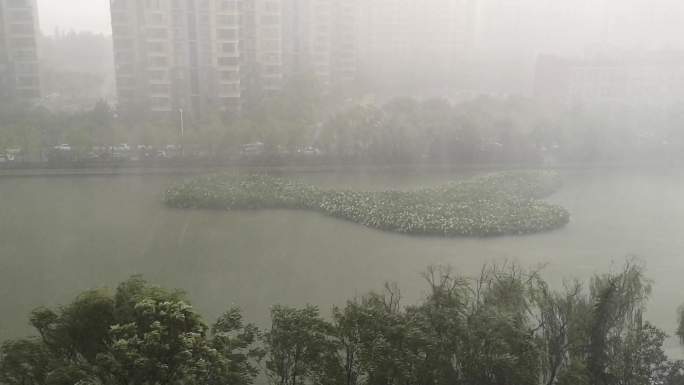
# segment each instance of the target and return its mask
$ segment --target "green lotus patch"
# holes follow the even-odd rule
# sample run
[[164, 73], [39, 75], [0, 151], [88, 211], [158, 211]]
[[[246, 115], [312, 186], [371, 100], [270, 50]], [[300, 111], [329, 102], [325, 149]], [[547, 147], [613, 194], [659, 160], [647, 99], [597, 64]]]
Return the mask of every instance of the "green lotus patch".
[[442, 236], [476, 236], [480, 237], [537, 233], [560, 228], [569, 222], [570, 215], [566, 209], [539, 200], [557, 191], [561, 184], [560, 179], [556, 173], [544, 171], [514, 171], [483, 175], [433, 188], [426, 188], [413, 191], [393, 191], [371, 192], [325, 190], [314, 186], [290, 180], [263, 175], [238, 176], [217, 175], [194, 178], [171, 188], [165, 193], [164, 202], [170, 207], [181, 208], [235, 210], [240, 209], [300, 209], [315, 210], [330, 216], [355, 222], [375, 229], [408, 234]]

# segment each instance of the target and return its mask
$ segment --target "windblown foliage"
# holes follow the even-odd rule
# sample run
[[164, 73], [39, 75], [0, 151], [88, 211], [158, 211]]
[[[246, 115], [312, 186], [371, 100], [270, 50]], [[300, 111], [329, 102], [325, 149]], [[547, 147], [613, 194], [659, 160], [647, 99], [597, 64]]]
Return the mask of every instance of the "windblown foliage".
[[352, 191], [326, 191], [310, 185], [283, 179], [261, 175], [243, 176], [216, 175], [196, 178], [169, 189], [163, 198], [168, 206], [179, 208], [227, 209], [312, 209], [333, 217], [349, 220], [376, 229], [408, 234], [448, 236], [491, 236], [534, 233], [556, 229], [568, 224], [569, 214], [564, 208], [538, 200], [557, 190], [560, 185], [559, 177], [553, 172], [514, 171], [490, 174], [436, 187], [407, 192], [403, 191], [364, 192]]
[[[311, 306], [302, 309], [275, 307], [272, 312], [272, 325], [264, 341], [268, 364], [266, 368], [273, 384], [301, 385], [306, 384], [365, 385], [405, 384], [444, 385], [514, 385], [563, 384], [622, 385], [681, 384], [682, 363], [669, 361], [662, 350], [665, 334], [640, 316], [647, 300], [648, 284], [639, 265], [628, 264], [622, 272], [597, 276], [588, 289], [579, 282], [568, 285], [564, 291], [552, 291], [538, 274], [513, 265], [485, 266], [480, 276], [474, 279], [460, 276], [448, 268], [430, 268], [424, 276], [429, 285], [428, 295], [417, 305], [402, 306], [400, 293], [396, 286], [387, 285], [383, 293], [375, 293], [347, 302], [346, 306], [333, 308], [332, 321], [328, 322]], [[611, 288], [607, 307], [606, 288]]]
[[0, 347], [0, 384], [11, 385], [105, 384], [118, 385], [189, 384], [215, 385], [224, 384], [247, 385], [252, 383], [257, 371], [252, 361], [261, 354], [253, 345], [257, 337], [257, 328], [244, 324], [238, 310], [231, 309], [210, 329], [179, 292], [171, 292], [149, 285], [139, 277], [134, 277], [120, 285], [114, 296], [105, 290], [86, 291], [69, 305], [56, 310], [41, 308], [31, 313], [31, 322], [40, 337], [6, 342]]
[[398, 286], [386, 284], [383, 292], [369, 294], [333, 308], [332, 317], [324, 317], [314, 305], [296, 308], [275, 305], [271, 311], [271, 327], [262, 332], [243, 322], [240, 312], [234, 309], [222, 315], [212, 328], [208, 328], [179, 293], [150, 286], [138, 277], [122, 283], [114, 296], [103, 290], [85, 292], [72, 303], [57, 310], [38, 309], [30, 317], [39, 337], [4, 342], [0, 346], [0, 385], [179, 385], [249, 385], [255, 379], [259, 362], [270, 385], [540, 385], [681, 385], [684, 381], [684, 363], [669, 361], [663, 351], [664, 333], [642, 318], [650, 287], [639, 265], [628, 264], [622, 272], [596, 276], [589, 285], [576, 282], [559, 291], [552, 290], [539, 274], [510, 264], [485, 266], [478, 277], [468, 278], [445, 267], [430, 267], [424, 275], [428, 285], [427, 295], [418, 303], [404, 306]]

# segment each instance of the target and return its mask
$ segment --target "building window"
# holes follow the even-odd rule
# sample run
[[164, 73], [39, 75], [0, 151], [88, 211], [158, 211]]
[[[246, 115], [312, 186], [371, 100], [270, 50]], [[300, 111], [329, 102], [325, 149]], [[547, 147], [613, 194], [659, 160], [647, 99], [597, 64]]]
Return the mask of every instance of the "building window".
[[36, 77], [28, 76], [19, 76], [17, 80], [17, 85], [21, 87], [34, 87], [38, 85], [38, 80]]
[[165, 52], [165, 44], [161, 42], [149, 42], [148, 45], [148, 51], [150, 52], [157, 53], [161, 53]]
[[10, 30], [12, 33], [19, 34], [33, 34], [34, 29], [32, 24], [11, 24], [10, 26]]
[[223, 66], [238, 66], [239, 64], [239, 59], [234, 57], [219, 57], [218, 60], [218, 65]]
[[165, 84], [151, 84], [150, 83], [149, 88], [150, 93], [155, 94], [165, 94], [163, 95], [169, 94], [170, 90], [169, 85]]
[[278, 40], [263, 40], [261, 43], [261, 49], [265, 51], [279, 51], [280, 49], [280, 41]]
[[166, 71], [160, 70], [150, 70], [152, 71], [148, 71], [148, 77], [150, 80], [161, 81], [165, 80], [166, 78]]
[[152, 66], [157, 66], [161, 67], [169, 65], [168, 64], [168, 60], [166, 57], [158, 56], [152, 56], [154, 57], [150, 57], [149, 62]]
[[237, 49], [237, 43], [222, 43], [221, 46], [221, 51], [224, 53], [236, 53]]
[[40, 98], [40, 91], [37, 89], [33, 88], [31, 89], [23, 89], [18, 91], [17, 93], [20, 97], [25, 98]]
[[223, 0], [225, 1], [221, 1], [220, 6], [220, 10], [223, 11], [236, 11], [237, 9], [237, 2], [235, 1], [227, 1]]
[[237, 15], [218, 15], [217, 17], [217, 21], [220, 26], [231, 26], [236, 25], [238, 24], [238, 20]]
[[279, 25], [280, 21], [280, 20], [279, 16], [275, 15], [264, 15], [266, 16], [262, 16], [260, 20], [260, 24], [263, 25], [268, 26]]
[[232, 83], [230, 84], [221, 84], [221, 93], [224, 94], [234, 94], [239, 92], [240, 90], [240, 85], [238, 84]]
[[145, 17], [147, 23], [154, 24], [162, 24], [165, 22], [163, 13], [158, 13], [154, 12], [156, 13], [148, 13]]
[[11, 8], [31, 8], [30, 4], [28, 0], [9, 0], [8, 3], [8, 7]]
[[237, 30], [235, 29], [219, 29], [218, 31], [218, 35], [219, 39], [228, 40], [236, 40], [237, 38]]
[[239, 80], [239, 72], [235, 71], [221, 71], [221, 80], [226, 81], [235, 81]]
[[160, 10], [161, 8], [161, 0], [145, 0], [145, 8], [148, 9]]
[[35, 50], [19, 50], [15, 53], [14, 58], [16, 60], [37, 60], [37, 56]]
[[160, 39], [167, 38], [168, 34], [167, 30], [163, 28], [149, 28], [147, 31], [147, 36], [150, 38], [158, 38]]
[[266, 1], [264, 5], [264, 10], [269, 13], [278, 13], [280, 10], [280, 6], [278, 2], [274, 1]]
[[269, 75], [280, 74], [281, 70], [281, 67], [277, 65], [267, 65], [263, 67], [263, 72], [265, 75]]
[[168, 97], [151, 97], [150, 100], [153, 107], [160, 108], [169, 108], [170, 106], [170, 98]]
[[33, 19], [33, 15], [31, 11], [29, 10], [17, 10], [11, 13], [11, 19], [15, 20], [16, 21], [32, 21]]

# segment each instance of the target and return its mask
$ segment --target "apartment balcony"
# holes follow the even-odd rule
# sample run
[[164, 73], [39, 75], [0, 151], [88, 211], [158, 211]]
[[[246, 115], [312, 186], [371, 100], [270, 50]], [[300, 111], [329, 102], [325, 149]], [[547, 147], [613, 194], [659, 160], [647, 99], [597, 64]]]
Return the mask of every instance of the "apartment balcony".
[[166, 86], [170, 87], [172, 83], [170, 79], [157, 79], [149, 78], [148, 76], [147, 80], [148, 84], [154, 86]]
[[30, 62], [26, 63], [22, 63], [21, 65], [15, 65], [14, 72], [18, 75], [28, 74], [30, 75], [37, 74], [39, 71], [38, 63], [36, 62]]
[[18, 88], [16, 92], [16, 95], [21, 98], [26, 99], [37, 99], [41, 98], [41, 90], [38, 88]]
[[239, 56], [224, 56], [217, 58], [216, 62], [218, 67], [227, 68], [232, 68], [239, 69], [241, 63], [240, 60]]
[[31, 2], [28, 0], [14, 0], [16, 1], [11, 1], [6, 3], [6, 5], [7, 9], [11, 10], [20, 9], [25, 9], [32, 10], [33, 8]]
[[175, 110], [169, 105], [170, 106], [154, 106], [150, 107], [150, 111], [154, 113], [169, 113]]
[[169, 112], [172, 110], [171, 103], [171, 99], [170, 95], [165, 95], [161, 96], [153, 96], [149, 97], [150, 110], [154, 112]]
[[37, 54], [35, 50], [19, 50], [15, 52], [14, 52], [11, 59], [12, 59], [16, 62], [20, 62], [24, 63], [29, 62], [29, 63], [33, 62], [37, 62], [38, 60]]
[[18, 89], [30, 89], [39, 88], [40, 86], [40, 80], [38, 76], [20, 76], [16, 78], [15, 87]]
[[126, 89], [130, 90], [138, 88], [137, 87], [137, 83], [135, 77], [131, 76], [118, 76], [116, 82], [117, 88], [120, 89]]
[[8, 32], [7, 35], [8, 36], [15, 38], [25, 38], [34, 39], [36, 38], [36, 34], [32, 28], [30, 31], [16, 31], [18, 30]]

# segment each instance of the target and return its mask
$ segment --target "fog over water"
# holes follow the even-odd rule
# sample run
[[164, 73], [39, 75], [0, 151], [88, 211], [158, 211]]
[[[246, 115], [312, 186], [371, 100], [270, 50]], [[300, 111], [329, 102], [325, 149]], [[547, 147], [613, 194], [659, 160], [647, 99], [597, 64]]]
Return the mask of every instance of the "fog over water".
[[[684, 267], [684, 240], [679, 236], [684, 225], [684, 174], [680, 169], [637, 169], [564, 170], [564, 187], [549, 199], [570, 209], [573, 219], [566, 228], [548, 233], [518, 237], [459, 239], [422, 238], [386, 233], [309, 212], [297, 211], [238, 211], [230, 212], [169, 210], [161, 205], [159, 192], [183, 176], [160, 176], [0, 178], [0, 257], [0, 309], [4, 315], [0, 330], [0, 339], [21, 336], [28, 332], [27, 313], [37, 306], [62, 304], [82, 290], [103, 285], [113, 286], [133, 274], [142, 274], [160, 285], [184, 288], [200, 311], [212, 320], [233, 303], [240, 306], [248, 318], [266, 326], [271, 304], [299, 305], [318, 304], [324, 309], [371, 290], [380, 290], [383, 281], [398, 282], [409, 305], [425, 295], [425, 286], [420, 274], [430, 264], [452, 265], [458, 273], [476, 277], [484, 262], [516, 261], [530, 267], [543, 266], [543, 276], [558, 287], [564, 278], [588, 278], [597, 273], [619, 269], [629, 255], [637, 256], [647, 265], [647, 276], [656, 281], [647, 316], [671, 335], [676, 327], [676, 309], [680, 304], [681, 272]], [[361, 189], [409, 188], [439, 184], [471, 174], [462, 172], [392, 173], [374, 172], [303, 173], [288, 176], [322, 186]], [[665, 347], [675, 358], [681, 355], [674, 338]]]

